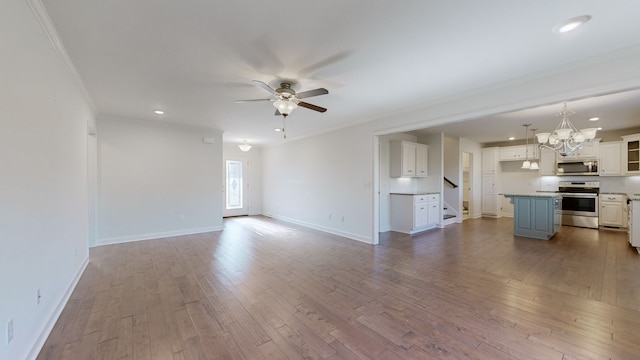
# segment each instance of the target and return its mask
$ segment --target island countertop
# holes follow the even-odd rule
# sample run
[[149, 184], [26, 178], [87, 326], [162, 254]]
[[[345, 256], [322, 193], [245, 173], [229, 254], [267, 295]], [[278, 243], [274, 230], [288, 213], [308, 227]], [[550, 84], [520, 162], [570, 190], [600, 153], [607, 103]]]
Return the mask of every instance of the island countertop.
[[498, 195], [502, 195], [506, 197], [514, 197], [518, 196], [523, 197], [523, 196], [530, 197], [540, 197], [549, 198], [562, 197], [562, 195], [558, 193], [554, 192], [537, 192], [533, 193], [501, 193]]

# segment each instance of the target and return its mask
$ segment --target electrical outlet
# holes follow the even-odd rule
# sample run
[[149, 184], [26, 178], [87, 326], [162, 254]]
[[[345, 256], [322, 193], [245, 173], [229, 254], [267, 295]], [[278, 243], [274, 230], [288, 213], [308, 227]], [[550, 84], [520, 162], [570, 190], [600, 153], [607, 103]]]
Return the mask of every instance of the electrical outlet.
[[74, 247], [74, 256], [77, 256], [77, 247]]
[[42, 294], [41, 296], [41, 291], [38, 287], [37, 292], [37, 304], [38, 306], [40, 305]]
[[329, 214], [328, 217], [329, 220], [332, 220], [332, 214]]
[[7, 344], [11, 342], [13, 338], [14, 334], [14, 332], [13, 319], [10, 319], [7, 325]]
[[344, 216], [341, 217], [341, 222], [344, 222]]
[[180, 221], [184, 221], [185, 219], [185, 215], [181, 215], [179, 216], [180, 220]]

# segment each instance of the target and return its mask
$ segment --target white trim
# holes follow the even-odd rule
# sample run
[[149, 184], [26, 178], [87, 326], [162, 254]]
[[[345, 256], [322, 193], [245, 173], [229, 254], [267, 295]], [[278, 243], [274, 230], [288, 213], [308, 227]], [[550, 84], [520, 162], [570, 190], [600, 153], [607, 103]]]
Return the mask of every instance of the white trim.
[[45, 6], [43, 5], [42, 0], [26, 0], [27, 3], [36, 19], [41, 26], [49, 40], [52, 46], [65, 65], [71, 76], [76, 83], [78, 87], [88, 104], [94, 115], [98, 113], [93, 100], [75, 66], [67, 52], [49, 16]]
[[364, 236], [347, 232], [345, 232], [321, 226], [307, 222], [294, 219], [286, 217], [276, 215], [263, 213], [264, 216], [283, 221], [298, 225], [336, 235], [340, 236], [361, 242], [368, 244], [374, 244], [371, 238]]
[[371, 239], [371, 243], [375, 245], [379, 245], [380, 221], [380, 145], [379, 136], [373, 136], [372, 147], [373, 148], [372, 181], [373, 186], [371, 188], [372, 194], [372, 201], [373, 207], [372, 211], [373, 223]]
[[222, 231], [225, 226], [221, 225], [217, 226], [198, 228], [188, 229], [164, 232], [156, 233], [140, 234], [128, 236], [108, 238], [97, 239], [96, 246], [108, 245], [138, 241], [155, 239], [179, 236], [195, 234], [218, 231]]
[[88, 255], [81, 264], [78, 270], [67, 287], [67, 289], [55, 308], [54, 308], [47, 321], [44, 325], [26, 358], [29, 359], [36, 359], [41, 351], [53, 328], [56, 323], [69, 300], [89, 262], [89, 257]]

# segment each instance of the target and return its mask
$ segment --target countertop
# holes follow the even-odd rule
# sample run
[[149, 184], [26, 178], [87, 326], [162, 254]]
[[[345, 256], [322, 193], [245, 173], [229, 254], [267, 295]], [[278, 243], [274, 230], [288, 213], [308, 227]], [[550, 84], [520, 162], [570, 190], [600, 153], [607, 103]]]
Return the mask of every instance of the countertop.
[[606, 194], [615, 195], [623, 195], [627, 197], [630, 200], [636, 201], [640, 201], [640, 194], [629, 193], [617, 192], [600, 192], [600, 195], [608, 195]]
[[562, 195], [558, 193], [552, 192], [534, 192], [530, 193], [501, 193], [498, 195], [502, 195], [506, 197], [515, 197], [519, 196], [534, 197], [562, 197]]
[[389, 194], [392, 195], [406, 195], [410, 196], [419, 195], [439, 194], [441, 193], [437, 192], [425, 192], [407, 193], [397, 193], [393, 192]]

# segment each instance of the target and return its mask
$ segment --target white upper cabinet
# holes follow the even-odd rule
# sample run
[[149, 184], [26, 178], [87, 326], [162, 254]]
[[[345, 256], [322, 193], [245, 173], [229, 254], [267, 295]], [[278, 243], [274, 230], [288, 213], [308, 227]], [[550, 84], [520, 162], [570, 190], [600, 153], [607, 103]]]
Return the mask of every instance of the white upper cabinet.
[[499, 147], [499, 161], [516, 161], [530, 159], [537, 159], [539, 151], [537, 150], [535, 145], [519, 145], [503, 147]]
[[566, 159], [597, 159], [600, 155], [599, 151], [600, 145], [600, 139], [593, 139], [591, 143], [585, 143], [582, 148], [575, 151], [571, 154], [562, 158]]
[[420, 144], [415, 144], [416, 147], [415, 152], [415, 157], [416, 177], [424, 177], [428, 176], [428, 145]]
[[490, 148], [482, 148], [482, 164], [483, 174], [493, 174], [497, 173], [499, 153], [499, 148], [495, 147]]
[[622, 147], [622, 142], [609, 142], [601, 143], [599, 147], [600, 156], [599, 167], [601, 176], [619, 176], [623, 174]]
[[390, 177], [424, 177], [428, 176], [428, 145], [420, 144], [407, 141], [390, 141]]
[[634, 135], [622, 136], [623, 142], [622, 156], [624, 167], [624, 173], [632, 175], [640, 174], [640, 134], [632, 134]]
[[556, 176], [556, 154], [553, 150], [545, 148], [540, 148], [539, 155], [540, 153], [539, 171], [540, 176]]

